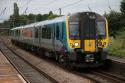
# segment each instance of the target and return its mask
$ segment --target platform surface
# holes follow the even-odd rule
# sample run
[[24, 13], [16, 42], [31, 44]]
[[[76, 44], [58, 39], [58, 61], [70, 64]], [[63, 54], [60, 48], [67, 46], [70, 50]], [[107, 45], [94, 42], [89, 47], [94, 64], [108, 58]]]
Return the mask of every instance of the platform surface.
[[0, 50], [0, 83], [26, 83], [26, 82], [23, 78], [12, 65], [2, 53]]

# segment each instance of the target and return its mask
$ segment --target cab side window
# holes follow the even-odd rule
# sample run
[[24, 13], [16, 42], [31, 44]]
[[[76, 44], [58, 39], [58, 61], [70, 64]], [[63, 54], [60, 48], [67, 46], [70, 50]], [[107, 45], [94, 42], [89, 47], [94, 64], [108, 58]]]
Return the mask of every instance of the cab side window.
[[48, 26], [44, 26], [46, 27], [42, 28], [42, 38], [49, 39], [51, 39], [51, 35], [52, 31], [50, 27]]

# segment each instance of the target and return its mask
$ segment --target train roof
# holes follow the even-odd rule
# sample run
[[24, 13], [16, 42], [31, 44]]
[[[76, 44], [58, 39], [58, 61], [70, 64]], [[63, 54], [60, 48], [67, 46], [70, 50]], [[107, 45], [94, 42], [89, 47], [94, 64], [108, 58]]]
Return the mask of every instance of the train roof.
[[48, 24], [53, 24], [54, 23], [66, 21], [66, 16], [60, 16], [62, 17], [58, 17], [56, 18], [51, 20], [47, 20], [34, 23], [26, 25], [13, 28], [10, 30], [13, 30], [25, 28], [30, 28], [34, 26], [40, 26]]
[[47, 20], [43, 21], [30, 24], [18, 27], [12, 28], [11, 30], [19, 29], [26, 28], [30, 28], [34, 26], [40, 26], [48, 24], [53, 24], [54, 23], [66, 21], [66, 17], [69, 16], [77, 15], [79, 13], [95, 13], [96, 15], [100, 15], [94, 12], [88, 11], [85, 12], [80, 12], [74, 13], [70, 15], [58, 17], [54, 19], [50, 20]]

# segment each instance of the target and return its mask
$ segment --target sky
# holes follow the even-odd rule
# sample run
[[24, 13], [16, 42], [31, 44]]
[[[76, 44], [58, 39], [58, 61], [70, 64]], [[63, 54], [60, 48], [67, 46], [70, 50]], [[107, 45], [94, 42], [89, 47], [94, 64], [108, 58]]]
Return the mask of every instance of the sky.
[[[60, 7], [62, 11], [62, 15], [66, 15], [70, 13], [80, 12], [85, 11], [90, 11], [90, 10], [98, 13], [102, 15], [106, 12], [108, 13], [111, 9], [116, 11], [120, 11], [120, 2], [123, 0], [0, 0], [0, 22], [4, 22], [3, 21], [8, 19], [11, 14], [12, 16], [13, 12], [13, 4], [15, 1], [18, 5], [19, 9], [19, 13], [22, 14], [30, 14], [28, 13], [39, 14], [37, 13], [44, 14], [50, 12], [48, 11], [53, 11], [53, 13], [58, 14], [59, 14], [59, 9]], [[5, 10], [2, 14], [2, 12], [5, 8]], [[26, 13], [25, 11], [26, 9]]]

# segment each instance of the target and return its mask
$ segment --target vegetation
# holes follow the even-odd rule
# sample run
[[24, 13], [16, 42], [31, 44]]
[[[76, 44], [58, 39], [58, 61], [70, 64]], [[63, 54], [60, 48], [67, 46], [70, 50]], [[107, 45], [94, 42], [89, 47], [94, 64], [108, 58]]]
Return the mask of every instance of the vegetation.
[[52, 10], [51, 12], [50, 10], [49, 14], [42, 14], [44, 15], [40, 14], [38, 14], [36, 15], [31, 13], [28, 15], [24, 15], [26, 14], [19, 15], [19, 9], [17, 3], [14, 3], [14, 6], [13, 15], [10, 16], [9, 20], [5, 21], [2, 23], [0, 23], [0, 28], [7, 28], [11, 29], [11, 28], [19, 26], [28, 24], [41, 21], [51, 19], [57, 17], [59, 17], [59, 15], [53, 14]]
[[122, 0], [121, 5], [121, 9], [120, 7], [121, 12], [125, 14], [125, 0]]
[[120, 34], [118, 33], [124, 30], [125, 30], [125, 26], [124, 28], [125, 24], [125, 0], [122, 0], [121, 3], [120, 8], [121, 12], [117, 12], [113, 10], [109, 11], [111, 12], [107, 14], [105, 12], [104, 16], [108, 19], [109, 27], [109, 32], [110, 36], [113, 36], [114, 38], [118, 35]]
[[118, 32], [122, 30], [124, 26], [125, 19], [123, 19], [122, 13], [118, 12], [112, 10], [112, 12], [111, 10], [109, 14], [105, 14], [106, 19], [107, 18], [109, 26], [109, 32], [110, 36], [113, 36], [115, 38], [118, 34]]
[[107, 17], [109, 25], [109, 32], [110, 36], [112, 36], [115, 38], [110, 39], [111, 42], [109, 46], [109, 54], [113, 56], [121, 57], [125, 57], [125, 0], [122, 0], [120, 8], [121, 12], [117, 12], [112, 10], [109, 14], [105, 14], [106, 18]]
[[117, 39], [111, 39], [110, 38], [111, 42], [108, 49], [109, 49], [109, 53], [111, 56], [124, 57], [125, 57], [125, 31], [120, 33], [119, 34], [116, 38]]

